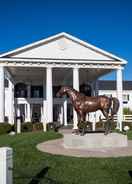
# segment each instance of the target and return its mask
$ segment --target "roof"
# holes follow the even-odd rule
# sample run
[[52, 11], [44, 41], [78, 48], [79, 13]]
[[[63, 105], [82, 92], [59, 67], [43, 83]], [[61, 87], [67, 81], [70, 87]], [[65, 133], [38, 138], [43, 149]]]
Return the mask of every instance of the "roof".
[[75, 42], [83, 46], [92, 50], [93, 51], [94, 51], [114, 60], [122, 62], [124, 64], [128, 63], [127, 62], [127, 61], [112, 54], [108, 52], [94, 46], [73, 36], [67, 33], [63, 32], [55, 35], [41, 40], [27, 45], [19, 48], [12, 51], [7, 52], [0, 55], [0, 58], [5, 57], [10, 57], [18, 54], [19, 53], [24, 52], [28, 50], [32, 49], [39, 46], [43, 44], [46, 44], [55, 40], [63, 37], [71, 40], [74, 42]]
[[[116, 90], [116, 81], [112, 80], [100, 80], [99, 83], [99, 90]], [[123, 90], [132, 90], [132, 81], [123, 81]]]

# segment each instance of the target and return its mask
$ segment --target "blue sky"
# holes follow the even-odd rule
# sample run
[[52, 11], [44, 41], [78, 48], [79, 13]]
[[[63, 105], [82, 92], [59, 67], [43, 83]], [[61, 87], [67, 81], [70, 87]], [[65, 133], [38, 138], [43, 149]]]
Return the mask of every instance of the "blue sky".
[[[67, 1], [59, 0], [48, 0], [50, 1], [42, 0], [21, 0], [23, 1], [15, 0], [1, 0], [0, 3], [0, 53], [5, 52], [16, 48], [24, 45], [41, 39], [60, 32], [66, 32], [71, 34], [79, 38], [114, 54], [127, 60], [129, 60], [124, 72], [124, 78], [127, 80], [132, 80], [132, 75], [131, 71], [132, 65], [132, 1], [130, 0], [76, 0], [65, 0]], [[113, 79], [115, 75], [111, 75], [105, 78], [109, 79]]]

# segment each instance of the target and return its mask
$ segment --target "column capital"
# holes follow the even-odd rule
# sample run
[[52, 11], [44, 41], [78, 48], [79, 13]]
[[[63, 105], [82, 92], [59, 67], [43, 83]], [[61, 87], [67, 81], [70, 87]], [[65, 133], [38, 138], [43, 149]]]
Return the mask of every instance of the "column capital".
[[74, 71], [75, 70], [79, 70], [79, 66], [74, 65], [76, 66], [72, 67]]
[[31, 81], [27, 81], [29, 82], [26, 82], [26, 85], [30, 86], [31, 85]]
[[47, 65], [46, 69], [51, 69], [52, 71], [53, 66], [51, 65]]
[[121, 66], [117, 66], [119, 67], [115, 70], [124, 70], [124, 67], [120, 65]]

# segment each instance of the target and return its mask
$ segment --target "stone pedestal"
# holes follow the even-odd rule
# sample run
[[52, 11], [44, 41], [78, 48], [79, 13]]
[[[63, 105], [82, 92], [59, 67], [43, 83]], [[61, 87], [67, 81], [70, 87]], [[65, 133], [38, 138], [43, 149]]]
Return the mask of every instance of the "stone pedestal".
[[64, 134], [64, 146], [65, 148], [82, 149], [99, 148], [113, 148], [124, 147], [128, 146], [127, 137], [126, 135], [121, 134], [117, 133], [113, 133], [106, 135], [105, 135], [102, 133], [91, 133], [84, 135], [84, 136], [68, 134]]

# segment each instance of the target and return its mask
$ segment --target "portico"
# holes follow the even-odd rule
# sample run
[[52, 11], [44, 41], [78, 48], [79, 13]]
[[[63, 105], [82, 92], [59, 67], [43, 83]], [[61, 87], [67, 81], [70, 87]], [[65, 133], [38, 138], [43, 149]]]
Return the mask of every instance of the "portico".
[[[8, 116], [8, 120], [10, 123], [14, 123], [15, 117], [19, 115], [23, 110], [25, 122], [32, 121], [32, 117], [35, 112], [35, 108], [40, 115], [40, 121], [46, 123], [52, 122], [59, 118], [60, 123], [67, 125], [68, 121], [68, 117], [67, 114], [69, 113], [68, 108], [70, 105], [69, 101], [65, 99], [57, 99], [55, 95], [56, 91], [60, 88], [58, 87], [64, 85], [71, 85], [74, 89], [79, 90], [81, 84], [88, 83], [92, 86], [92, 93], [97, 96], [97, 82], [100, 77], [114, 70], [117, 72], [117, 97], [120, 102], [120, 108], [118, 114], [118, 122], [117, 126], [122, 130], [122, 119], [123, 115], [122, 98], [122, 71], [126, 62], [126, 61], [100, 49], [99, 49], [68, 34], [64, 33], [59, 34], [54, 36], [15, 50], [1, 55], [0, 58], [0, 103], [1, 101], [0, 110], [0, 122], [5, 122], [5, 116]], [[23, 87], [23, 97], [18, 95], [20, 90], [15, 96], [16, 86], [19, 83], [25, 84], [25, 92]], [[73, 111], [72, 120], [73, 118], [73, 128], [77, 129], [77, 116], [75, 111]], [[5, 78], [9, 80], [9, 87], [7, 93], [4, 86], [4, 82]], [[56, 112], [56, 105], [58, 105], [58, 112]], [[22, 104], [24, 104], [24, 108], [22, 111]]]

